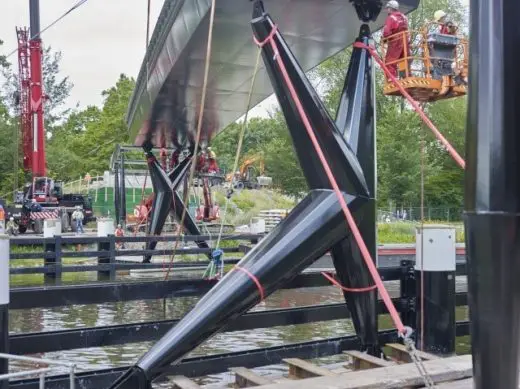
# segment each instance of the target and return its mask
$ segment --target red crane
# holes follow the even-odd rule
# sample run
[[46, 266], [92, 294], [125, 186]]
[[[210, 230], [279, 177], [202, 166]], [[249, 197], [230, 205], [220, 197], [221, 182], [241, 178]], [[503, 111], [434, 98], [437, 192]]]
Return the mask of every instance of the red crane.
[[32, 170], [32, 146], [33, 142], [30, 109], [30, 75], [29, 32], [27, 28], [16, 28], [18, 43], [19, 82], [19, 90], [20, 122], [22, 139], [23, 161], [23, 166], [25, 170]]
[[31, 171], [33, 177], [46, 177], [45, 141], [44, 120], [44, 101], [42, 67], [42, 46], [40, 34], [39, 0], [30, 0], [30, 36], [27, 28], [17, 28], [19, 69], [20, 106], [22, 139], [25, 169]]

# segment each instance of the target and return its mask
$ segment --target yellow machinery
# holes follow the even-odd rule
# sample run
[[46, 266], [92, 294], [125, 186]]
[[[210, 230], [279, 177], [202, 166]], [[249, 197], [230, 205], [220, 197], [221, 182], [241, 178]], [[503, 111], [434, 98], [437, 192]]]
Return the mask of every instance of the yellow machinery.
[[[402, 40], [405, 50], [406, 56], [395, 61], [385, 62], [386, 66], [397, 65], [397, 70], [399, 82], [416, 101], [423, 102], [430, 102], [465, 95], [467, 91], [468, 61], [468, 41], [460, 35], [454, 34], [441, 34], [441, 24], [431, 22], [419, 31], [407, 31], [398, 33], [382, 40], [384, 50], [396, 40]], [[386, 77], [383, 91], [385, 95], [401, 96], [401, 92], [391, 80]], [[383, 52], [384, 59], [387, 52]]]
[[[248, 158], [241, 164], [238, 172], [228, 174], [226, 177], [226, 181], [231, 182], [233, 186], [239, 189], [245, 188], [250, 189], [257, 189], [260, 185], [254, 180], [258, 176], [263, 176], [265, 171], [265, 164], [264, 159], [262, 155], [258, 154]], [[258, 169], [253, 165], [258, 161]]]

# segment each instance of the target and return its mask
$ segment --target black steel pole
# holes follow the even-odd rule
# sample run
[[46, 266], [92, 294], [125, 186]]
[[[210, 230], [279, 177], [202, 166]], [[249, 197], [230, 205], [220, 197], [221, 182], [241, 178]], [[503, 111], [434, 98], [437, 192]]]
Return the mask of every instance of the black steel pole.
[[120, 162], [121, 184], [121, 189], [120, 193], [121, 199], [121, 211], [120, 209], [121, 215], [120, 222], [124, 227], [126, 224], [126, 218], [127, 214], [126, 207], [126, 184], [125, 165], [125, 161], [124, 152], [121, 152]]
[[[9, 353], [9, 295], [10, 291], [9, 286], [9, 235], [0, 234], [0, 353]], [[0, 359], [0, 375], [8, 373], [8, 359]], [[0, 381], [0, 389], [8, 389], [9, 385], [9, 381]]]
[[[351, 58], [337, 113], [336, 124], [346, 141], [357, 156], [366, 180], [369, 196], [353, 214], [360, 231], [374, 261], [377, 257], [376, 216], [376, 179], [375, 158], [376, 154], [375, 143], [376, 130], [375, 115], [375, 99], [373, 73], [373, 60], [366, 49], [354, 48]], [[356, 332], [360, 337], [362, 350], [376, 356], [382, 355], [378, 342], [377, 299], [377, 292], [374, 290], [362, 293], [356, 292], [344, 292], [344, 297], [351, 313], [353, 322]], [[373, 281], [357, 243], [351, 233], [346, 240], [333, 247], [331, 251], [338, 278], [345, 287], [352, 288], [361, 288], [373, 285]], [[358, 40], [368, 46], [370, 38], [370, 30], [367, 24], [361, 26]]]
[[520, 74], [517, 68], [520, 57], [520, 30], [517, 25], [520, 18], [520, 2], [516, 0], [471, 0], [469, 104], [467, 124], [465, 198], [466, 222], [466, 251], [468, 266], [468, 298], [470, 310], [474, 379], [476, 389], [510, 389], [518, 387], [518, 375], [520, 336], [520, 283], [518, 279], [520, 271]]
[[119, 161], [115, 161], [114, 164], [114, 190], [113, 194], [115, 211], [116, 224], [120, 224], [120, 194], [119, 173]]
[[416, 347], [430, 353], [445, 356], [453, 355], [455, 351], [456, 327], [455, 309], [456, 305], [455, 281], [456, 271], [456, 255], [455, 228], [447, 226], [426, 226], [417, 228], [415, 278], [417, 287], [415, 292], [417, 309], [416, 324], [411, 327], [416, 327]]
[[30, 35], [31, 39], [34, 38], [41, 39], [39, 38], [40, 30], [40, 17], [39, 0], [30, 0], [29, 8], [30, 14]]

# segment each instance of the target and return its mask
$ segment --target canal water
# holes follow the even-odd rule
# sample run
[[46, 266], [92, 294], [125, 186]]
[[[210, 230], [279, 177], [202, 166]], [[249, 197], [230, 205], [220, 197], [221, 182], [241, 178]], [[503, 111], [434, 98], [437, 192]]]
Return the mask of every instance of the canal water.
[[[10, 333], [40, 332], [87, 327], [103, 326], [180, 318], [195, 305], [199, 297], [182, 297], [163, 300], [148, 300], [92, 305], [78, 305], [50, 308], [10, 311]], [[347, 319], [297, 325], [274, 327], [219, 334], [192, 352], [190, 356], [205, 355], [238, 351], [354, 334], [352, 322]], [[79, 371], [108, 368], [132, 364], [151, 347], [152, 342], [130, 344], [46, 353], [37, 356], [76, 363]], [[254, 311], [343, 302], [343, 296], [336, 287], [320, 287], [277, 291], [254, 309]], [[230, 382], [233, 378], [229, 372], [201, 378], [199, 383], [212, 386]], [[261, 374], [270, 375], [278, 375], [286, 370], [282, 364], [254, 369]], [[399, 282], [388, 282], [387, 287], [391, 295], [398, 295]], [[384, 316], [380, 316], [380, 329], [392, 328], [390, 320]], [[466, 290], [466, 277], [457, 277], [457, 291]], [[461, 337], [458, 341], [458, 347], [463, 352], [467, 350], [467, 339]], [[457, 320], [463, 320], [466, 316], [466, 308], [460, 308], [457, 313]], [[335, 362], [333, 357], [315, 361], [319, 364]], [[13, 371], [28, 367], [12, 363]]]

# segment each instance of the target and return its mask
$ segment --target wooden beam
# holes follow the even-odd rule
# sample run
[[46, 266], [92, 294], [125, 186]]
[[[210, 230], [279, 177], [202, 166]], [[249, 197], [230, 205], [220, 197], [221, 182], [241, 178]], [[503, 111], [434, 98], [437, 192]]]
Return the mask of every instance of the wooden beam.
[[200, 389], [201, 387], [193, 381], [188, 378], [184, 376], [175, 376], [170, 379], [170, 380], [173, 384], [173, 385], [172, 389]]
[[396, 364], [395, 362], [389, 361], [379, 358], [373, 356], [362, 352], [353, 350], [352, 350], [342, 352], [352, 358], [352, 363], [354, 370], [362, 370], [383, 367], [395, 366]]
[[[409, 363], [412, 362], [408, 352], [405, 346], [399, 343], [391, 343], [386, 345], [390, 350], [390, 356], [397, 360], [397, 361]], [[440, 359], [440, 357], [423, 351], [417, 350], [418, 356], [423, 360], [433, 360]]]
[[465, 380], [460, 380], [447, 383], [443, 384], [437, 386], [438, 389], [472, 389], [474, 388], [473, 383], [473, 379], [469, 379]]
[[335, 376], [336, 374], [325, 368], [320, 367], [312, 363], [296, 358], [283, 359], [283, 361], [289, 365], [289, 377], [299, 379], [320, 376]]
[[[376, 388], [395, 389], [399, 389], [412, 386], [421, 387], [423, 384], [423, 379], [414, 364], [401, 364], [396, 366], [377, 368], [378, 369], [356, 371], [332, 376], [326, 376], [310, 378], [303, 381], [294, 380], [277, 384], [273, 384], [257, 387], [261, 389], [321, 389], [325, 388], [334, 389], [372, 389]], [[471, 355], [460, 356], [430, 360], [424, 362], [425, 367], [433, 381], [437, 383], [466, 379], [472, 376], [472, 364]]]
[[269, 384], [273, 382], [269, 378], [263, 377], [248, 369], [243, 367], [234, 367], [229, 369], [231, 372], [235, 373], [235, 387], [239, 388], [243, 388]]

